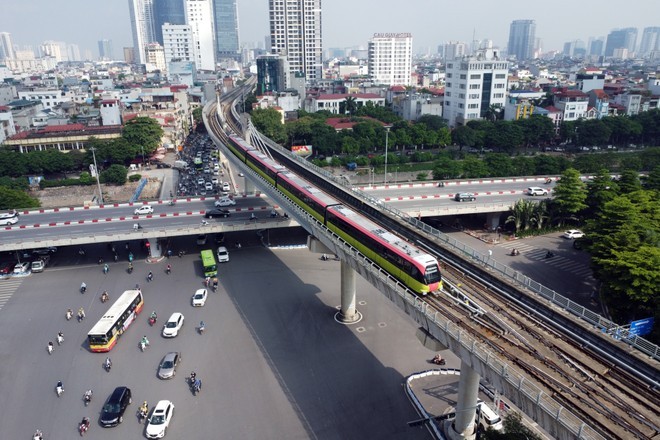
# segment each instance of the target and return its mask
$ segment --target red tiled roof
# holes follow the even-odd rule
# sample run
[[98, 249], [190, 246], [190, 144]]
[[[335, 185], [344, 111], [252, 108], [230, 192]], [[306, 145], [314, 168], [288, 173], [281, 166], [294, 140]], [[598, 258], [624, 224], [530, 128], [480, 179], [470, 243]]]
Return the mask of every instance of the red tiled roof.
[[9, 111], [11, 110], [10, 107], [6, 106], [0, 106], [0, 111]]
[[608, 96], [603, 89], [592, 89], [591, 91], [597, 98], [601, 99], [605, 99], [609, 98], [609, 94]]
[[106, 99], [101, 101], [101, 104], [114, 104], [118, 102], [118, 100], [116, 99]]
[[587, 97], [587, 94], [579, 90], [573, 89], [571, 89], [567, 90], [558, 91], [555, 96], [564, 97]]
[[78, 136], [82, 134], [86, 134], [90, 136], [97, 134], [121, 132], [122, 125], [102, 126], [86, 126], [82, 124], [67, 124], [69, 125], [51, 126], [47, 126], [41, 129], [21, 132], [9, 138], [11, 140], [16, 140], [33, 138], [46, 138], [57, 133], [57, 137]]
[[407, 89], [403, 86], [399, 85], [395, 85], [391, 87], [390, 86], [390, 91], [395, 92], [405, 92], [406, 90]]

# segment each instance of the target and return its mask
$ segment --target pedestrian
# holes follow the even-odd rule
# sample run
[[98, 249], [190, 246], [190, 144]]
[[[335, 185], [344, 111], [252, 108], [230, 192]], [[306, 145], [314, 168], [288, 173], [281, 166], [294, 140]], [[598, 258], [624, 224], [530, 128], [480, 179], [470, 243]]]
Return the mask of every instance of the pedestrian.
[[170, 249], [167, 250], [167, 254], [168, 260], [172, 255], [172, 250]]

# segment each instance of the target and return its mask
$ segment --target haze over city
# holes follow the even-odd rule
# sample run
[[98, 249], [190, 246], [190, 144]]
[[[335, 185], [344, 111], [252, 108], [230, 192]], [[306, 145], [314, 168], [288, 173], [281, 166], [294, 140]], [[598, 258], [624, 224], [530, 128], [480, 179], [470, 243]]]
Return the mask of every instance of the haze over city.
[[[505, 50], [511, 21], [517, 19], [532, 19], [536, 21], [536, 37], [541, 39], [543, 51], [561, 50], [564, 42], [580, 39], [586, 43], [589, 37], [606, 36], [612, 28], [635, 27], [641, 32], [644, 27], [657, 25], [657, 14], [650, 13], [658, 8], [656, 0], [637, 0], [634, 8], [623, 8], [612, 0], [600, 1], [596, 8], [593, 3], [561, 0], [553, 3], [552, 7], [528, 7], [521, 11], [519, 2], [513, 0], [454, 2], [431, 0], [412, 0], [403, 10], [399, 1], [380, 0], [376, 9], [371, 2], [356, 2], [348, 0], [326, 0], [322, 6], [324, 49], [363, 46], [377, 32], [410, 32], [413, 36], [414, 52], [419, 53], [435, 53], [438, 45], [449, 40], [469, 41], [491, 39], [495, 45]], [[128, 1], [124, 0], [94, 3], [84, 0], [68, 0], [64, 2], [54, 2], [47, 0], [0, 0], [0, 32], [10, 32], [15, 46], [31, 45], [35, 48], [45, 40], [55, 40], [79, 45], [81, 50], [91, 50], [92, 56], [97, 57], [97, 40], [111, 39], [118, 55], [121, 47], [132, 46]], [[265, 37], [269, 33], [268, 0], [238, 0], [239, 26], [241, 44], [263, 44]]]

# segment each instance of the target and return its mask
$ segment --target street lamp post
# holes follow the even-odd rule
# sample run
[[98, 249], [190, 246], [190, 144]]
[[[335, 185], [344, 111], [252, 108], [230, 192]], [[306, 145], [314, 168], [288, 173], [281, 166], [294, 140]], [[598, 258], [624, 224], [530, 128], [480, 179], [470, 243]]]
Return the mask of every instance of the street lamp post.
[[99, 175], [99, 171], [96, 160], [95, 155], [95, 148], [93, 147], [89, 149], [91, 150], [93, 155], [93, 159], [96, 176], [97, 185], [99, 193], [99, 199], [100, 203], [98, 204], [102, 205], [104, 204], [103, 199], [102, 191], [100, 185]]
[[384, 172], [384, 185], [388, 184], [387, 183], [387, 175], [388, 155], [388, 141], [389, 131], [391, 127], [392, 126], [385, 126], [386, 132], [386, 140], [385, 151]]

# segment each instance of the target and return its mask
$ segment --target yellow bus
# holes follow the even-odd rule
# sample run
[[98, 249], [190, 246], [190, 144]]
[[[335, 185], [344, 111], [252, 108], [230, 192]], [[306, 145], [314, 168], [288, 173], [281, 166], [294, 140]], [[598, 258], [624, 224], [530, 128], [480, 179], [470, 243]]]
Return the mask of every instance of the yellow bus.
[[88, 333], [88, 342], [90, 350], [94, 352], [108, 352], [113, 348], [119, 338], [142, 310], [144, 303], [143, 295], [140, 290], [127, 290], [120, 296]]

